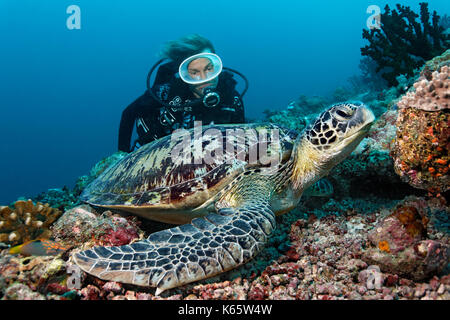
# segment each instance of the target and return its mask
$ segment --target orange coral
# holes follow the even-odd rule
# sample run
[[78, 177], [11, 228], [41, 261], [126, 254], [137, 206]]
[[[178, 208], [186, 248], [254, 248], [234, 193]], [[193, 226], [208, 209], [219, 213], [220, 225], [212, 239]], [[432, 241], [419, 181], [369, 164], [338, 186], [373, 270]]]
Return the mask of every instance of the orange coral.
[[424, 216], [424, 217], [421, 216], [416, 208], [412, 206], [398, 206], [393, 213], [393, 214], [402, 224], [405, 227], [406, 231], [411, 237], [424, 236], [426, 235], [426, 226], [428, 222], [428, 218]]
[[388, 242], [386, 241], [380, 241], [378, 244], [378, 246], [380, 250], [385, 252], [390, 253], [390, 247]]

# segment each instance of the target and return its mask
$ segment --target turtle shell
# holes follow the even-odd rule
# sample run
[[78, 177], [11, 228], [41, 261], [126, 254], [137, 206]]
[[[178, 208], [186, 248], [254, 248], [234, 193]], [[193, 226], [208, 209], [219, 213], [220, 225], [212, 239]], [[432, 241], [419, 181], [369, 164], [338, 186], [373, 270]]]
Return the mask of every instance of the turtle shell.
[[[81, 200], [94, 206], [125, 210], [153, 220], [171, 223], [185, 223], [192, 219], [191, 213], [197, 209], [196, 215], [206, 214], [198, 209], [234, 180], [239, 175], [250, 168], [261, 166], [270, 165], [269, 156], [276, 156], [283, 163], [289, 159], [297, 136], [296, 132], [271, 124], [241, 124], [239, 125], [214, 125], [199, 127], [188, 130], [182, 130], [145, 145], [125, 157], [107, 169], [82, 192]], [[261, 145], [261, 141], [265, 141], [270, 152], [262, 153], [267, 155], [266, 160], [261, 157], [256, 162], [253, 155]], [[270, 144], [274, 137], [271, 133], [278, 133], [279, 143]], [[277, 146], [274, 151], [271, 146]]]

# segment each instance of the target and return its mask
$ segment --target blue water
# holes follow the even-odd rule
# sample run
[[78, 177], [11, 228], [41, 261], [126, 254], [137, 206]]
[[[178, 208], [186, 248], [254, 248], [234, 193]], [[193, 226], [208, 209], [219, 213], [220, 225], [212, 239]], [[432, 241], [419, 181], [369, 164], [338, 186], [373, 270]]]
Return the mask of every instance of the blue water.
[[[342, 1], [274, 1], [258, 0], [197, 1], [175, 0], [170, 1], [78, 0], [0, 0], [0, 151], [0, 205], [5, 205], [21, 196], [33, 196], [42, 191], [66, 185], [72, 187], [77, 177], [87, 173], [96, 162], [117, 150], [118, 127], [122, 110], [144, 92], [147, 72], [157, 59], [156, 55], [162, 43], [192, 33], [199, 33], [212, 41], [225, 66], [237, 69], [246, 75], [251, 83], [245, 98], [246, 114], [248, 118], [261, 118], [263, 109], [281, 109], [301, 94], [312, 95], [328, 94], [357, 72], [361, 48], [365, 43], [362, 37], [362, 29], [366, 27], [367, 7], [373, 4], [383, 7], [387, 2], [392, 8], [397, 1], [352, 0]], [[81, 8], [81, 30], [70, 30], [66, 27], [67, 7], [74, 4]], [[442, 15], [449, 12], [448, 0], [432, 0], [429, 10], [436, 10]], [[417, 12], [421, 1], [400, 1]]]

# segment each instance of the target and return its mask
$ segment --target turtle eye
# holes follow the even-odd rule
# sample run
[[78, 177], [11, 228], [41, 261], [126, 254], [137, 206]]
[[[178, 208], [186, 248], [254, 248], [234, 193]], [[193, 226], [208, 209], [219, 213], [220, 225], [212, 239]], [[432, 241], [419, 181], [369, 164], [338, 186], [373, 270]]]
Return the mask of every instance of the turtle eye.
[[338, 115], [345, 118], [349, 118], [351, 116], [349, 115], [344, 111], [340, 110], [337, 110], [336, 113]]
[[351, 118], [354, 112], [354, 109], [346, 105], [341, 105], [335, 109], [335, 115], [337, 116], [338, 120], [347, 120]]

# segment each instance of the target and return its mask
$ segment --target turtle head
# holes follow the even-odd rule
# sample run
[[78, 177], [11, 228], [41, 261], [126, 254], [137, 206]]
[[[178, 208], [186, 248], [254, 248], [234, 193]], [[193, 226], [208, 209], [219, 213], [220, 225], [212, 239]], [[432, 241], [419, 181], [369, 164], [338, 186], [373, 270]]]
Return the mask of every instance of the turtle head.
[[367, 133], [375, 119], [375, 116], [369, 108], [361, 102], [350, 102], [346, 103], [341, 103], [333, 105], [327, 110], [322, 113], [304, 132], [304, 136], [313, 146], [317, 150], [322, 152], [324, 157], [328, 157], [338, 162], [350, 154], [364, 137]]
[[375, 119], [373, 112], [367, 106], [361, 102], [347, 102], [333, 105], [323, 112], [320, 115], [313, 123], [308, 126], [298, 140], [294, 154], [296, 164], [294, 169], [293, 176], [294, 185], [298, 186], [302, 185], [307, 187], [326, 174], [336, 165], [349, 155], [358, 145], [368, 132]]

